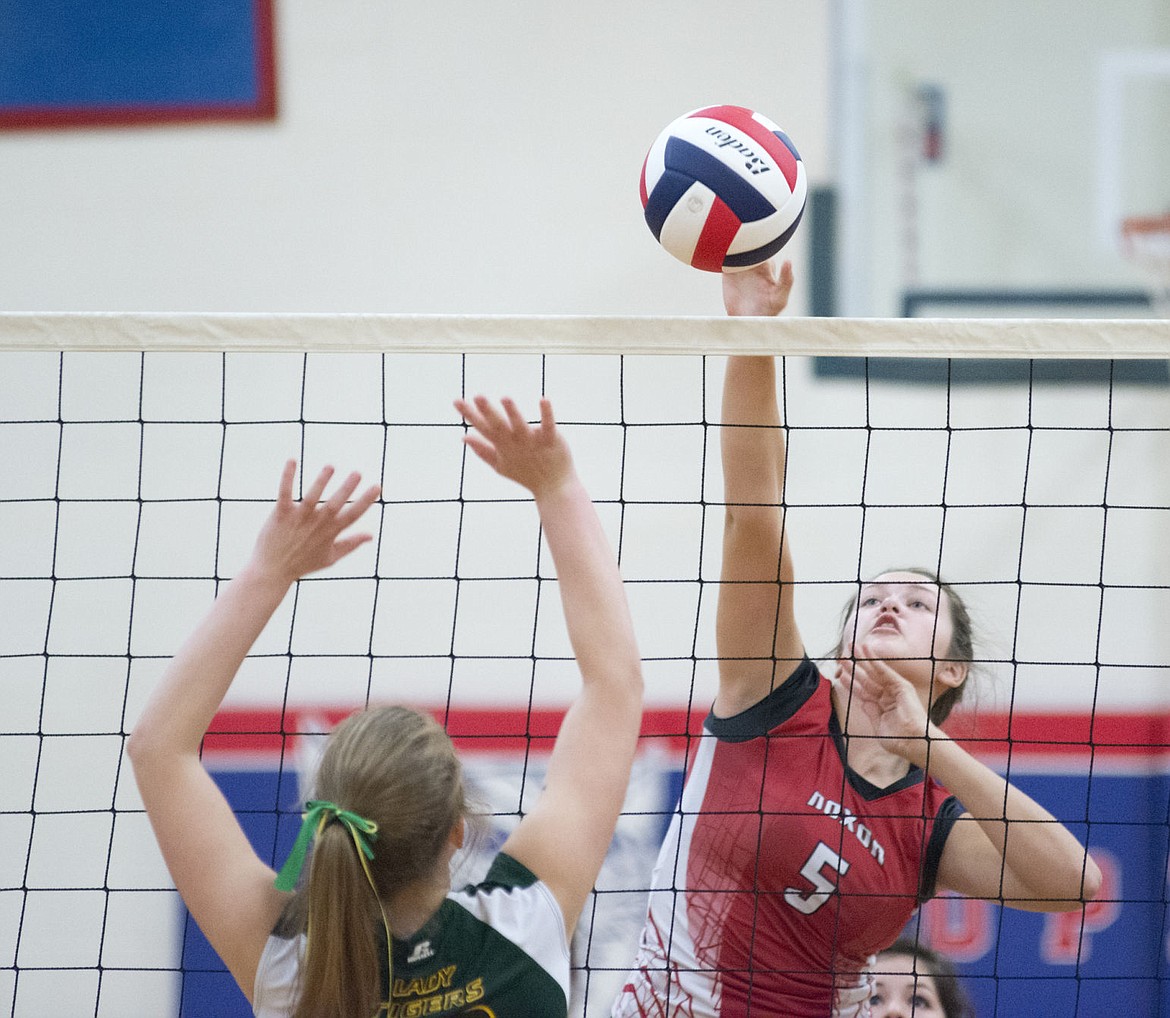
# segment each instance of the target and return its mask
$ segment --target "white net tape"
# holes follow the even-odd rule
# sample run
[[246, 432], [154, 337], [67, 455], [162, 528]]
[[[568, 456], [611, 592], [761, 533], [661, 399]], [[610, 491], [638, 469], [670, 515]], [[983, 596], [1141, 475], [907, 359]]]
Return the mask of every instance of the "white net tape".
[[823, 318], [736, 319], [713, 317], [466, 316], [349, 314], [8, 314], [0, 314], [0, 350], [173, 351], [305, 351], [421, 353], [672, 354], [773, 353], [798, 356], [1089, 358], [1139, 358], [1164, 356], [1168, 350], [1165, 323], [1147, 320], [931, 319], [857, 319]]

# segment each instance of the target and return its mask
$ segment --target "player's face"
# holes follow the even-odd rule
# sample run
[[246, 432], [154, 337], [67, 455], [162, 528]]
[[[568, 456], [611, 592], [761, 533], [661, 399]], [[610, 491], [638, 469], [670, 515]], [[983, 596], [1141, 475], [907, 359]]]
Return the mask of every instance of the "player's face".
[[872, 1018], [946, 1018], [933, 977], [925, 973], [913, 974], [913, 959], [905, 955], [887, 955], [879, 958], [875, 967], [875, 991], [870, 1001]]
[[854, 617], [846, 632], [846, 638], [855, 645], [865, 643], [871, 650], [885, 658], [927, 659], [945, 657], [949, 648], [953, 631], [949, 601], [938, 585], [920, 574], [909, 572], [894, 572], [881, 575], [861, 588]]

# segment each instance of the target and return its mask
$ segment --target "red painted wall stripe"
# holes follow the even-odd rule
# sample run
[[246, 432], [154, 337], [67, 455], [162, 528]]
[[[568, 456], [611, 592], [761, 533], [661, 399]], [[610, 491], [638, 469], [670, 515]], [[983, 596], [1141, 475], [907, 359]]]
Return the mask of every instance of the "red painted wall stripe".
[[[1121, 759], [1137, 757], [1170, 760], [1170, 716], [1150, 713], [1014, 713], [986, 713], [958, 716], [947, 725], [951, 734], [977, 755], [1057, 756]], [[226, 709], [218, 713], [204, 742], [204, 754], [263, 754], [277, 759], [300, 734], [315, 733], [322, 722], [331, 727], [357, 708], [332, 706], [288, 708]], [[457, 746], [470, 752], [548, 752], [564, 714], [561, 708], [460, 708], [449, 712], [437, 706], [429, 710], [451, 735]], [[690, 738], [700, 734], [706, 711], [677, 708], [648, 708], [644, 713], [642, 729], [644, 743], [653, 742], [668, 752], [683, 753]]]

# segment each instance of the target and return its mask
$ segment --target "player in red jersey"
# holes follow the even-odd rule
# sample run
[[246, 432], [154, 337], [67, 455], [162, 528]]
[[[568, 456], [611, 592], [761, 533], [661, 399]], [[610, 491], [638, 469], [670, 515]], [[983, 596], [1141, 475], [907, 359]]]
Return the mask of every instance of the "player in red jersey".
[[[1100, 871], [1076, 838], [1044, 809], [964, 751], [938, 727], [963, 690], [973, 658], [969, 616], [955, 591], [924, 570], [897, 570], [863, 584], [845, 616], [833, 676], [824, 676], [807, 657], [794, 612], [795, 574], [782, 509], [786, 452], [772, 357], [735, 356], [728, 361], [723, 394], [722, 441], [726, 511], [717, 626], [720, 686], [656, 865], [638, 961], [613, 1009], [613, 1016], [860, 1018], [869, 1014], [873, 956], [895, 940], [919, 904], [940, 888], [1025, 909], [1050, 911], [1080, 908], [1100, 887]], [[723, 275], [725, 305], [730, 315], [775, 315], [785, 308], [792, 284], [791, 264]]]

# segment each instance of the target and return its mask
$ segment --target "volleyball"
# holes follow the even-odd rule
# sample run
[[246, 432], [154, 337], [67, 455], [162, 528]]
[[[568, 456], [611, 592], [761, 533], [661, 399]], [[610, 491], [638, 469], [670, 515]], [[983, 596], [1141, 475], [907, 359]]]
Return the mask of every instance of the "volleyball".
[[765, 262], [779, 251], [794, 234], [803, 213], [808, 189], [803, 161], [790, 139], [774, 122], [754, 111], [740, 106], [722, 105], [699, 108], [672, 121], [656, 138], [643, 163], [639, 190], [647, 224], [662, 247], [680, 261], [707, 272], [734, 272]]

